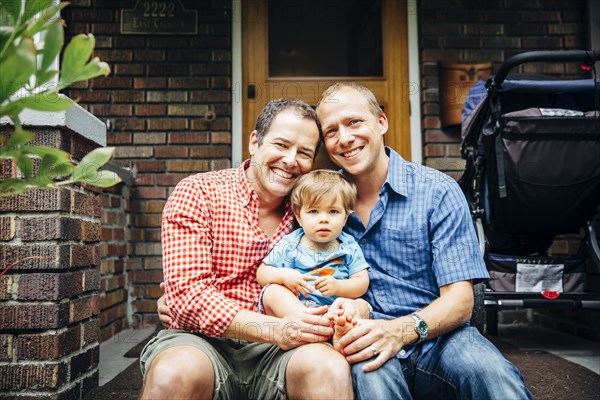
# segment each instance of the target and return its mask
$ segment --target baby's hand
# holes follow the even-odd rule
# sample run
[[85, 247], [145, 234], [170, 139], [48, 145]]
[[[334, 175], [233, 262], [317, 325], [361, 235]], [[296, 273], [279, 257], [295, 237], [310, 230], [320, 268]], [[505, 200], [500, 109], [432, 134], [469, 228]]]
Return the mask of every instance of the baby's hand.
[[315, 282], [315, 288], [319, 290], [324, 296], [333, 296], [338, 294], [340, 290], [340, 285], [339, 281], [332, 276], [324, 276], [316, 279]]
[[297, 296], [301, 294], [305, 297], [308, 297], [308, 293], [313, 293], [314, 289], [310, 287], [307, 281], [316, 279], [315, 277], [308, 275], [304, 275], [295, 270], [288, 268], [282, 268], [282, 284], [285, 286]]

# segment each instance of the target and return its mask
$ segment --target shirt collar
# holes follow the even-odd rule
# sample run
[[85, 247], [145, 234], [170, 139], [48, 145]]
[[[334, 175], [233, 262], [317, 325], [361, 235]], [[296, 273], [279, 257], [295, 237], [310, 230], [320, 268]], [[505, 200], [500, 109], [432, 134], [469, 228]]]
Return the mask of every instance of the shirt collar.
[[395, 192], [403, 196], [408, 196], [408, 189], [406, 180], [404, 174], [408, 173], [411, 168], [410, 163], [403, 159], [399, 154], [389, 147], [385, 146], [385, 150], [390, 159], [388, 166], [388, 174], [384, 186], [388, 186]]
[[242, 165], [237, 169], [235, 177], [236, 183], [235, 188], [236, 186], [237, 193], [242, 204], [247, 205], [250, 201], [255, 192], [254, 190], [248, 181], [245, 172], [250, 164], [250, 160], [247, 160], [242, 163]]
[[[240, 167], [236, 170], [235, 179], [236, 183], [235, 187], [237, 191], [238, 197], [243, 205], [247, 206], [251, 201], [254, 197], [258, 202], [258, 197], [254, 189], [249, 182], [245, 173], [246, 169], [250, 166], [252, 160], [248, 160], [244, 161]], [[285, 211], [286, 215], [292, 212], [291, 207], [288, 196], [285, 200]]]

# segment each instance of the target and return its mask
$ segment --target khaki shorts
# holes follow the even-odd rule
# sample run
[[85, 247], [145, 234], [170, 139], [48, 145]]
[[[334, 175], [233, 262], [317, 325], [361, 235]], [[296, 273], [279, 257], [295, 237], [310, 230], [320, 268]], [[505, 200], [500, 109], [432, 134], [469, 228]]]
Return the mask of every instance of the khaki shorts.
[[213, 399], [286, 399], [285, 382], [285, 373], [287, 364], [296, 349], [285, 351], [274, 345], [265, 343], [255, 343], [225, 338], [210, 338], [200, 334], [194, 334], [181, 330], [167, 329], [159, 332], [143, 349], [140, 358], [141, 371], [145, 379], [145, 373], [155, 357], [162, 351], [172, 347], [184, 345], [198, 348], [208, 356], [212, 363], [215, 377]]

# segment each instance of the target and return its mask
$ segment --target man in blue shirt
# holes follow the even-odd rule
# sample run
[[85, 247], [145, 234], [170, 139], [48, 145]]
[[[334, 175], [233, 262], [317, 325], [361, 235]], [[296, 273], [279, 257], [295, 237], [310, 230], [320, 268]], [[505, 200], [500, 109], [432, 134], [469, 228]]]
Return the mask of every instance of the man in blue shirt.
[[530, 399], [531, 395], [517, 368], [503, 357], [499, 351], [474, 328], [468, 325], [473, 306], [473, 283], [488, 278], [464, 196], [454, 180], [441, 172], [405, 161], [393, 150], [384, 146], [384, 136], [388, 128], [387, 118], [368, 89], [352, 83], [337, 83], [324, 92], [316, 111], [322, 124], [323, 142], [332, 161], [342, 169], [345, 176], [357, 185], [358, 193], [354, 214], [350, 216], [344, 230], [355, 238], [361, 247], [370, 266], [370, 286], [364, 298], [370, 305], [361, 300], [338, 299], [331, 307], [340, 308], [358, 320], [358, 324], [340, 339], [341, 351], [352, 365], [355, 398], [366, 399], [454, 398], [459, 399]]

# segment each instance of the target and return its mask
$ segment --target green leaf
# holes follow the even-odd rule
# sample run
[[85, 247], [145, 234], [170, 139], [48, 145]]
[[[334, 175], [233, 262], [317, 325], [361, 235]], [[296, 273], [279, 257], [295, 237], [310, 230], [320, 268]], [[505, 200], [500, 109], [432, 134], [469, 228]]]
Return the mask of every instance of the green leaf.
[[21, 154], [15, 159], [18, 169], [23, 173], [26, 178], [30, 178], [32, 176], [33, 172], [33, 161], [30, 157], [25, 154]]
[[85, 179], [81, 181], [98, 187], [104, 188], [113, 186], [121, 182], [121, 178], [117, 174], [112, 171], [102, 170], [97, 172], [94, 176], [88, 179]]
[[61, 64], [61, 80], [72, 83], [78, 81], [73, 78], [78, 75], [79, 70], [85, 65], [90, 58], [95, 45], [95, 37], [91, 34], [77, 34], [66, 47], [63, 54], [63, 58]]
[[4, 180], [0, 182], [0, 196], [4, 197], [6, 196], [10, 196], [22, 193], [26, 191], [29, 187], [29, 183], [18, 178], [10, 178]]
[[35, 49], [33, 42], [30, 38], [23, 38], [18, 47], [10, 45], [0, 62], [2, 70], [0, 76], [0, 103], [2, 103], [26, 84], [34, 73], [36, 69]]
[[58, 12], [69, 3], [60, 3], [55, 5], [51, 5], [47, 7], [32, 18], [28, 19], [28, 24], [24, 27], [27, 29], [23, 32], [25, 36], [33, 37], [37, 33], [46, 30], [50, 24], [54, 23], [58, 23], [62, 24], [62, 19], [60, 19]]
[[73, 173], [69, 179], [68, 178], [68, 183], [80, 182], [86, 179], [90, 179], [97, 174], [98, 168], [93, 166], [79, 164], [75, 166]]
[[[52, 168], [57, 161], [57, 157], [53, 154], [45, 152], [42, 156], [38, 156], [41, 160], [41, 162], [37, 170]], [[33, 154], [38, 155], [32, 152]]]
[[74, 168], [74, 164], [68, 163], [70, 164], [55, 164], [49, 167], [46, 171], [47, 176], [50, 178], [57, 178], [69, 176], [73, 173]]
[[49, 25], [44, 38], [44, 44], [42, 60], [41, 65], [41, 71], [45, 71], [49, 68], [52, 63], [56, 58], [62, 48], [64, 44], [64, 33], [63, 28], [60, 22], [56, 21]]
[[49, 176], [48, 171], [45, 170], [43, 171], [38, 170], [35, 176], [29, 179], [30, 183], [38, 187], [42, 187], [47, 188], [52, 187], [55, 183], [53, 179]]
[[[2, 24], [2, 21], [0, 21], [0, 54], [4, 54], [4, 48], [9, 45], [12, 33], [13, 33], [13, 28]], [[1, 16], [1, 11], [0, 14]]]
[[35, 134], [21, 129], [16, 129], [11, 135], [8, 141], [9, 146], [16, 147], [21, 146], [29, 142], [35, 138]]
[[43, 71], [40, 70], [36, 71], [36, 87], [38, 87], [49, 81], [55, 76], [58, 74], [58, 70], [53, 70]]
[[54, 184], [53, 179], [70, 175], [73, 171], [74, 165], [68, 161], [65, 160], [62, 154], [53, 152], [44, 152], [42, 156], [40, 156], [41, 160], [36, 176], [36, 182], [45, 182], [45, 184]]
[[[0, 105], [0, 117], [2, 117], [6, 116], [11, 119], [14, 124], [14, 119], [18, 116], [21, 111], [20, 107], [15, 106], [14, 102], [5, 101], [3, 105]], [[0, 91], [2, 90], [0, 87]], [[1, 76], [0, 79], [1, 81]]]
[[114, 147], [108, 147], [104, 148], [98, 148], [87, 154], [80, 162], [78, 166], [89, 168], [89, 167], [93, 168], [98, 169], [105, 164], [110, 160], [114, 153], [115, 149]]
[[[83, 182], [100, 187], [112, 186], [121, 181], [115, 172], [98, 170], [113, 156], [114, 148], [98, 149], [85, 156], [77, 166], [72, 163], [69, 154], [61, 150], [42, 146], [27, 145], [35, 136], [21, 128], [20, 112], [25, 109], [41, 111], [62, 111], [72, 106], [73, 101], [58, 94], [59, 90], [73, 83], [110, 73], [108, 64], [91, 57], [95, 44], [94, 36], [82, 34], [75, 36], [65, 48], [58, 85], [49, 88], [48, 82], [57, 74], [51, 67], [64, 45], [64, 28], [58, 12], [69, 3], [54, 4], [54, 0], [0, 0], [0, 116], [9, 116], [16, 129], [11, 135], [0, 138], [0, 160], [6, 159], [13, 160], [20, 171], [22, 177], [5, 179], [0, 184], [0, 196], [14, 195], [35, 188], [49, 188], [76, 182]], [[43, 33], [43, 43], [39, 43], [37, 50], [31, 38], [37, 33]], [[35, 87], [30, 84], [31, 76], [35, 76]], [[37, 172], [33, 175], [34, 165]], [[65, 179], [58, 182], [57, 178]]]
[[15, 22], [12, 16], [8, 13], [4, 7], [0, 6], [0, 26], [4, 27], [8, 27], [14, 25]]
[[66, 97], [58, 97], [58, 90], [49, 90], [51, 91], [42, 92], [29, 96], [18, 99], [14, 103], [20, 107], [40, 111], [64, 111], [71, 107], [74, 103], [74, 101]]
[[24, 12], [24, 16], [27, 20], [38, 14], [42, 14], [41, 16], [48, 18], [47, 16], [51, 13], [50, 17], [57, 13], [58, 9], [58, 5], [53, 5], [53, 0], [26, 0]]
[[[110, 73], [110, 69], [109, 65], [105, 62], [101, 61], [96, 57], [78, 71], [75, 75], [71, 77], [72, 81], [68, 82], [59, 82], [59, 86], [64, 83], [68, 84], [65, 87], [75, 82], [86, 80], [102, 75], [106, 76]], [[60, 86], [60, 90], [64, 87]]]
[[39, 157], [43, 159], [44, 157], [51, 156], [56, 160], [56, 163], [63, 164], [65, 163], [70, 164], [70, 157], [69, 153], [59, 149], [42, 146], [25, 146], [24, 150]]
[[22, 150], [14, 150], [10, 148], [6, 147], [0, 147], [0, 160], [7, 159], [14, 159], [18, 157], [22, 154]]
[[115, 172], [104, 170], [99, 170], [92, 164], [80, 164], [76, 166], [74, 171], [70, 178], [66, 181], [60, 182], [61, 185], [64, 184], [79, 182], [87, 183], [99, 187], [109, 187], [118, 184], [122, 180]]
[[12, 19], [12, 23], [15, 24], [18, 19], [20, 14], [21, 8], [21, 1], [17, 0], [9, 0], [7, 1], [2, 1], [0, 4], [2, 7], [4, 12]]

